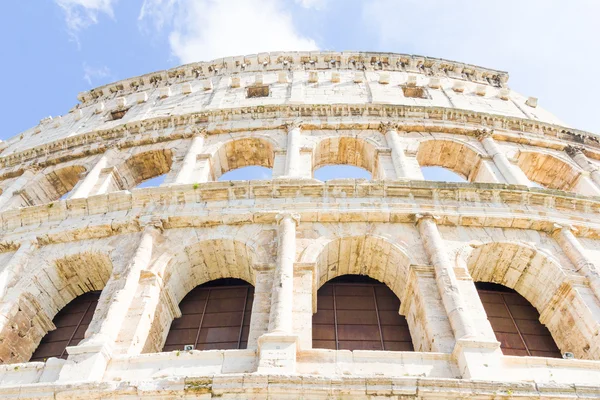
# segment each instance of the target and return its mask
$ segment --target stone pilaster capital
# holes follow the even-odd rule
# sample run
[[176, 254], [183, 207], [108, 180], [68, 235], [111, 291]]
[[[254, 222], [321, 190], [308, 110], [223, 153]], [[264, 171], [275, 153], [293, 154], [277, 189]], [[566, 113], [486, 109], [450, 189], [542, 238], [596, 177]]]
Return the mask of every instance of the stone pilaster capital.
[[379, 126], [378, 128], [381, 133], [385, 135], [387, 132], [392, 131], [398, 131], [399, 127], [399, 124], [394, 122], [389, 121], [385, 122], [382, 121]]
[[277, 223], [279, 224], [283, 221], [287, 219], [292, 219], [290, 220], [294, 221], [296, 226], [299, 224], [300, 220], [300, 215], [295, 213], [278, 213], [275, 217]]
[[286, 127], [287, 132], [289, 132], [295, 129], [301, 129], [302, 127], [302, 123], [303, 123], [301, 119], [293, 119], [295, 120], [285, 122], [284, 125], [285, 129]]
[[560, 232], [565, 232], [576, 233], [578, 230], [574, 227], [571, 225], [554, 223], [552, 226], [551, 231], [551, 235], [555, 236], [556, 235], [562, 233]]
[[567, 145], [564, 149], [567, 154], [568, 155], [572, 158], [573, 158], [578, 155], [584, 155], [583, 150], [584, 150], [582, 146]]
[[154, 215], [152, 215], [148, 220], [142, 221], [142, 226], [145, 232], [158, 231], [161, 233], [164, 232], [164, 221], [160, 216]]
[[415, 222], [417, 225], [423, 221], [426, 220], [433, 220], [431, 221], [436, 222], [442, 219], [438, 216], [430, 213], [419, 213], [415, 214]]
[[487, 138], [491, 138], [493, 136], [494, 130], [492, 129], [477, 129], [479, 130], [475, 130], [474, 133], [478, 140], [482, 141], [483, 140]]

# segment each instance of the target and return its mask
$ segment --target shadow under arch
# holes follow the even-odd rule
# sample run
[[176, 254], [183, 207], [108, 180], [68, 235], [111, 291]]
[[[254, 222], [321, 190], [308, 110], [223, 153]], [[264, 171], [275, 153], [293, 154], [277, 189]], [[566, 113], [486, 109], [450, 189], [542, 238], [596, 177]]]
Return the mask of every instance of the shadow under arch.
[[589, 310], [580, 294], [569, 285], [567, 275], [554, 259], [527, 244], [512, 242], [489, 242], [475, 247], [469, 255], [463, 254], [466, 266], [475, 282], [487, 282], [501, 285], [514, 290], [528, 301], [540, 314], [539, 322], [547, 327], [559, 349], [563, 352], [573, 352], [577, 358], [600, 359], [598, 348], [600, 344], [594, 339], [597, 322], [589, 324], [596, 319], [591, 314], [582, 319], [581, 310]]
[[[4, 338], [0, 351], [0, 363], [10, 363], [25, 362], [29, 360], [44, 336], [57, 328], [52, 321], [58, 312], [77, 297], [89, 292], [102, 290], [108, 281], [112, 272], [113, 265], [109, 256], [100, 252], [85, 252], [70, 255], [55, 260], [36, 269], [27, 276], [23, 276], [11, 290], [7, 292], [3, 306], [2, 315], [12, 315], [10, 319], [0, 321], [0, 337]], [[41, 274], [48, 276], [42, 280]]]
[[21, 199], [20, 206], [30, 206], [48, 203], [58, 200], [64, 195], [71, 191], [79, 181], [81, 176], [86, 170], [85, 166], [77, 165], [74, 165], [53, 170], [43, 175], [29, 183], [20, 193]]
[[259, 166], [271, 169], [273, 168], [275, 155], [274, 148], [274, 144], [270, 141], [261, 137], [246, 137], [233, 139], [222, 144], [212, 156], [211, 162], [212, 168], [213, 180], [218, 180], [223, 174], [243, 167], [254, 166]]
[[377, 157], [376, 146], [364, 138], [345, 136], [322, 138], [316, 145], [313, 157], [313, 164], [312, 168], [313, 172], [322, 167], [336, 165], [349, 165], [359, 167], [370, 173], [373, 179], [377, 179]]
[[148, 180], [168, 173], [171, 168], [173, 160], [173, 152], [170, 148], [145, 151], [135, 154], [130, 157], [117, 168], [121, 182], [120, 186], [122, 190], [126, 190], [134, 188], [143, 182]]
[[531, 151], [519, 151], [517, 158], [517, 164], [525, 174], [530, 181], [540, 184], [545, 188], [563, 190], [567, 191], [572, 190], [577, 185], [581, 172], [578, 167], [569, 162], [550, 154]]
[[430, 139], [420, 142], [417, 153], [417, 160], [420, 167], [443, 167], [457, 174], [461, 177], [468, 181], [472, 181], [478, 172], [482, 155], [475, 147], [465, 142], [448, 139]]

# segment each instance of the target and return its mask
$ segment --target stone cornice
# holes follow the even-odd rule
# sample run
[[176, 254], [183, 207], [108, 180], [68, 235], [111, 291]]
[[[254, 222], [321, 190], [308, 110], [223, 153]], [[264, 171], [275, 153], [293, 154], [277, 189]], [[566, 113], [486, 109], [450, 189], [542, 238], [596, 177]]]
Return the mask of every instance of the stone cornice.
[[[142, 219], [164, 208], [161, 224], [165, 230], [181, 228], [263, 223], [275, 224], [277, 215], [283, 212], [292, 212], [300, 216], [300, 224], [319, 222], [369, 222], [414, 223], [418, 214], [431, 213], [439, 217], [437, 225], [529, 229], [552, 233], [556, 224], [573, 226], [581, 237], [600, 238], [600, 225], [597, 221], [600, 213], [600, 198], [584, 197], [561, 191], [528, 188], [520, 186], [500, 184], [455, 184], [421, 181], [406, 182], [392, 181], [337, 180], [326, 183], [310, 180], [244, 181], [236, 182], [213, 182], [196, 185], [180, 185], [124, 191], [7, 211], [0, 213], [1, 239], [2, 247], [10, 250], [23, 234], [36, 236], [40, 245], [113, 236], [113, 235], [140, 232], [143, 228]], [[293, 198], [295, 201], [270, 203], [269, 199]], [[234, 201], [235, 205], [223, 207], [223, 201]], [[365, 202], [346, 201], [363, 197]]]
[[507, 72], [499, 71], [453, 61], [435, 58], [404, 54], [348, 51], [350, 52], [276, 52], [242, 56], [228, 57], [205, 62], [192, 63], [111, 83], [79, 94], [78, 99], [83, 103], [90, 103], [108, 96], [123, 95], [147, 88], [155, 88], [198, 79], [252, 72], [269, 72], [283, 70], [336, 70], [399, 71], [466, 80], [491, 86], [502, 87], [507, 83], [509, 77]]
[[[101, 152], [111, 147], [129, 147], [194, 136], [191, 127], [207, 130], [207, 135], [234, 131], [231, 123], [240, 119], [273, 121], [273, 128], [285, 129], [285, 124], [300, 118], [306, 119], [302, 129], [377, 129], [390, 119], [403, 131], [438, 132], [476, 135], [475, 131], [479, 129], [494, 129], [494, 138], [521, 143], [540, 143], [544, 141], [557, 140], [565, 143], [554, 143], [548, 147], [560, 149], [575, 143], [580, 146], [587, 146], [585, 153], [592, 158], [600, 159], [600, 137], [595, 134], [537, 121], [450, 108], [395, 105], [359, 104], [320, 105], [308, 104], [304, 105], [275, 105], [213, 110], [198, 113], [150, 119], [128, 123], [106, 130], [97, 130], [58, 140], [6, 155], [0, 155], [0, 167], [7, 168], [35, 160], [37, 165], [43, 165], [46, 159], [51, 159], [50, 155], [63, 153], [67, 159], [73, 159], [74, 148], [89, 146], [80, 152], [80, 157]], [[245, 131], [269, 129], [260, 124], [254, 128], [246, 126]], [[340, 118], [339, 122], [331, 122], [331, 116]], [[65, 161], [58, 156], [54, 164]], [[590, 148], [599, 149], [595, 153]], [[164, 131], [157, 135], [156, 131]]]

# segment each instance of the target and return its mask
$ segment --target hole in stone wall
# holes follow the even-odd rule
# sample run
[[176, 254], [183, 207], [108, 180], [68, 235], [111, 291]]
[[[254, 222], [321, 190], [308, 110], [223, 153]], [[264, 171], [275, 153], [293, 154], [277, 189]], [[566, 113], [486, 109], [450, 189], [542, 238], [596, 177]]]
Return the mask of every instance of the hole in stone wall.
[[229, 181], [252, 180], [267, 180], [272, 178], [272, 169], [260, 166], [246, 166], [226, 172], [218, 178], [218, 181]]
[[429, 167], [421, 167], [421, 170], [426, 181], [451, 182], [468, 182], [463, 177], [452, 171], [448, 169], [442, 167], [436, 166], [431, 166]]
[[129, 109], [127, 108], [128, 109], [124, 109], [111, 111], [110, 116], [110, 120], [117, 120], [122, 119]]
[[258, 86], [254, 86], [248, 87], [247, 92], [247, 98], [269, 97], [269, 86], [267, 85], [260, 85]]
[[424, 88], [423, 87], [407, 86], [402, 86], [403, 93], [405, 97], [412, 98], [418, 98], [427, 99], [428, 97], [426, 92]]
[[327, 181], [333, 179], [342, 179], [347, 178], [360, 179], [364, 179], [371, 180], [372, 176], [366, 169], [354, 166], [348, 165], [328, 165], [317, 169], [314, 173], [314, 178], [323, 181]]

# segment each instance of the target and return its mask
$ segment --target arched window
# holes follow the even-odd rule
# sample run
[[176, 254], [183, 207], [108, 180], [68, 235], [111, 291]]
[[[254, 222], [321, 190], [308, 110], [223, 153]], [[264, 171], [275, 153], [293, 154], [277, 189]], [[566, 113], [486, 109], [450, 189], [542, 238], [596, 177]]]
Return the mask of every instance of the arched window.
[[313, 174], [315, 178], [323, 181], [338, 178], [362, 178], [371, 179], [375, 174], [377, 162], [376, 150], [375, 146], [362, 138], [352, 137], [335, 137], [321, 140], [318, 144], [315, 149], [313, 160]]
[[484, 282], [477, 282], [476, 287], [490, 323], [498, 341], [501, 341], [501, 348], [504, 355], [553, 357], [561, 359], [561, 354], [548, 329], [539, 320], [540, 314], [527, 300], [515, 291], [502, 285]]
[[[447, 176], [450, 171], [467, 181], [473, 180], [477, 174], [481, 160], [481, 156], [474, 149], [463, 143], [451, 140], [439, 139], [437, 140], [427, 140], [420, 143], [417, 154], [417, 161], [421, 167], [426, 180], [449, 181], [457, 182], [455, 180], [432, 178], [428, 178], [426, 172], [422, 167], [442, 167], [447, 170], [442, 173]], [[437, 169], [432, 172], [440, 173], [442, 169]]]
[[193, 345], [196, 350], [225, 349], [245, 349], [247, 345], [254, 292], [253, 286], [243, 280], [226, 278], [212, 281], [198, 286], [187, 294], [179, 304], [182, 316], [176, 319], [172, 323], [164, 346], [163, 351], [183, 350], [185, 345]]
[[218, 178], [218, 181], [225, 181], [248, 180], [266, 180], [272, 178], [272, 169], [266, 167], [260, 166], [247, 166], [228, 171]]
[[314, 173], [314, 178], [323, 181], [327, 181], [333, 179], [353, 178], [354, 179], [371, 179], [371, 174], [366, 169], [359, 167], [348, 165], [328, 165], [318, 168]]
[[169, 172], [171, 168], [173, 157], [172, 150], [168, 149], [161, 149], [148, 151], [136, 154], [130, 158], [118, 168], [122, 183], [118, 185], [125, 189], [129, 189], [137, 187], [143, 187], [156, 186], [162, 182], [158, 181], [154, 181], [154, 178], [159, 178]]
[[317, 293], [317, 311], [313, 316], [313, 348], [356, 350], [370, 350], [413, 351], [413, 345], [405, 316], [399, 315], [400, 300], [385, 284], [365, 276], [355, 275], [344, 275], [333, 279], [322, 286]]
[[563, 190], [569, 191], [574, 189], [579, 179], [580, 173], [575, 167], [557, 157], [547, 154], [534, 152], [522, 151], [518, 153], [517, 161], [518, 165], [522, 170], [530, 181], [538, 187]]
[[428, 181], [453, 182], [467, 182], [467, 180], [458, 174], [448, 169], [443, 167], [433, 166], [427, 167], [421, 167], [421, 169], [424, 179]]
[[84, 334], [94, 314], [101, 291], [89, 292], [77, 297], [69, 303], [57, 313], [53, 320], [56, 329], [47, 333], [42, 339], [39, 345], [31, 357], [30, 361], [45, 361], [47, 358], [54, 357], [66, 359], [68, 355], [66, 351], [67, 347], [76, 345], [84, 338]]

